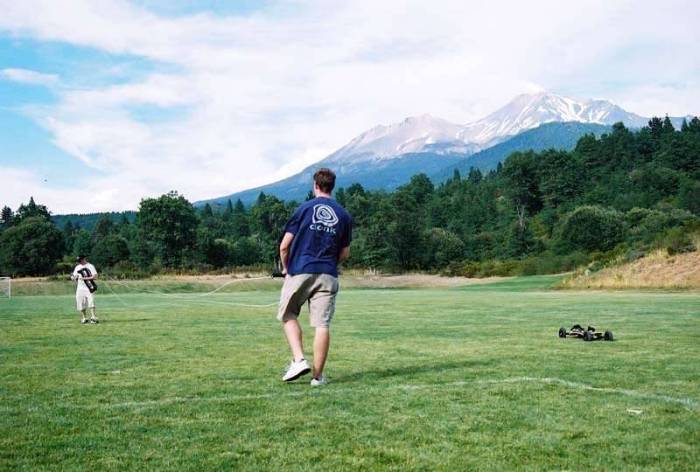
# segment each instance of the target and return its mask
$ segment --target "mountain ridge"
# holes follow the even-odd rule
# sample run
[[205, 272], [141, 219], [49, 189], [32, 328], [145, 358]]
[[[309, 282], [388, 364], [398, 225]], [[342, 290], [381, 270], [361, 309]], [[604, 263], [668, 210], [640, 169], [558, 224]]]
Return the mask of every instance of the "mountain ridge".
[[[584, 123], [554, 123], [545, 124], [512, 137], [494, 146], [473, 154], [437, 154], [430, 152], [404, 154], [401, 159], [382, 159], [374, 161], [371, 167], [360, 165], [334, 166], [337, 176], [336, 188], [346, 187], [354, 183], [359, 183], [369, 190], [392, 190], [409, 181], [410, 177], [418, 173], [424, 173], [436, 183], [442, 182], [451, 176], [455, 168], [463, 172], [474, 166], [485, 172], [496, 167], [497, 163], [504, 159], [513, 151], [540, 150], [551, 148], [569, 150], [573, 148], [580, 137], [586, 134], [599, 135], [609, 130], [610, 126]], [[261, 192], [286, 200], [303, 200], [311, 187], [312, 175], [318, 167], [326, 165], [333, 166], [325, 160], [309, 166], [297, 174], [274, 183], [235, 193], [230, 196], [195, 203], [200, 206], [207, 203], [217, 206], [224, 206], [230, 198], [234, 203], [238, 198], [246, 205], [252, 204]]]
[[[293, 176], [269, 184], [220, 197], [195, 202], [196, 206], [208, 203], [219, 204], [240, 198], [246, 203], [252, 202], [260, 192], [270, 193], [281, 198], [299, 195], [298, 186], [309, 187], [308, 169], [327, 166], [335, 169], [339, 177], [338, 187], [342, 186], [343, 177], [353, 176], [363, 184], [377, 179], [376, 172], [383, 172], [385, 181], [402, 180], [407, 169], [439, 174], [439, 167], [445, 168], [507, 141], [516, 136], [545, 124], [574, 122], [591, 125], [609, 126], [617, 122], [623, 122], [628, 128], [638, 128], [646, 125], [649, 119], [623, 109], [610, 101], [599, 99], [580, 100], [552, 93], [540, 92], [519, 95], [505, 105], [481, 119], [465, 124], [458, 124], [427, 114], [410, 117], [393, 124], [375, 126], [360, 134], [331, 154]], [[487, 165], [494, 166], [492, 158], [500, 153], [481, 155]], [[558, 141], [558, 137], [549, 137], [541, 145], [550, 147], [549, 141]], [[675, 127], [679, 127], [683, 118], [671, 118]], [[282, 184], [291, 186], [289, 191], [282, 188]], [[571, 129], [561, 128], [562, 132], [569, 133]], [[474, 166], [479, 167], [481, 162], [477, 159]], [[400, 163], [404, 158], [410, 161]], [[418, 168], [419, 162], [423, 169]]]

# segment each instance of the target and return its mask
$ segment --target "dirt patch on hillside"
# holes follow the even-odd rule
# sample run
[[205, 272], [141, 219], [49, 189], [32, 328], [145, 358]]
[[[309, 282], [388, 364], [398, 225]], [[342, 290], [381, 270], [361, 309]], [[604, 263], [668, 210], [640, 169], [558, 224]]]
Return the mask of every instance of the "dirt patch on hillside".
[[565, 280], [559, 285], [564, 288], [609, 289], [650, 288], [679, 289], [700, 289], [700, 251], [670, 256], [665, 250], [659, 250], [636, 261], [593, 273], [579, 272], [573, 277]]

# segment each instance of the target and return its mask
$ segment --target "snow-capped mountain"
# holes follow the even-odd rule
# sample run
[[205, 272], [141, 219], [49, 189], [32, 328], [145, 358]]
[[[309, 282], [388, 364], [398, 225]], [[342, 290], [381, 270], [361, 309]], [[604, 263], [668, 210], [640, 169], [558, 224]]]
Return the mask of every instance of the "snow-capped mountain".
[[329, 163], [346, 163], [349, 157], [355, 162], [359, 161], [390, 158], [410, 153], [423, 152], [429, 149], [437, 148], [456, 153], [474, 152], [477, 147], [464, 142], [459, 136], [462, 131], [462, 126], [426, 114], [420, 116], [407, 118], [402, 122], [390, 125], [379, 125], [358, 136], [337, 151], [330, 155], [325, 161]]
[[[629, 112], [606, 100], [579, 100], [555, 94], [543, 92], [516, 96], [511, 102], [482, 119], [466, 124], [456, 124], [427, 114], [408, 118], [399, 123], [374, 127], [354, 138], [347, 144], [330, 155], [295, 175], [268, 185], [209, 200], [213, 204], [224, 204], [229, 199], [241, 198], [246, 203], [252, 203], [261, 191], [287, 199], [301, 199], [308, 193], [311, 176], [317, 167], [326, 166], [333, 168], [338, 174], [338, 186], [345, 186], [357, 182], [370, 188], [391, 189], [406, 182], [413, 175], [421, 171], [440, 180], [446, 168], [450, 175], [454, 168], [468, 169], [472, 165], [488, 170], [515, 150], [557, 148], [570, 150], [584, 133], [604, 133], [605, 127], [621, 121], [630, 128], [638, 128], [646, 125], [649, 119]], [[671, 118], [675, 127], [679, 129], [682, 118]]]
[[607, 100], [588, 100], [582, 101], [550, 93], [520, 94], [508, 104], [480, 120], [462, 125], [453, 123], [427, 114], [408, 118], [397, 124], [377, 126], [361, 134], [324, 160], [327, 164], [348, 164], [372, 160], [393, 158], [411, 153], [432, 152], [439, 154], [471, 154], [501, 142], [509, 137], [550, 122], [576, 122], [609, 125], [621, 121], [632, 128], [644, 126], [649, 119], [624, 110]]
[[577, 122], [609, 125], [621, 121], [629, 127], [640, 127], [647, 124], [648, 119], [635, 114], [627, 112], [618, 106], [606, 100], [594, 100], [578, 101], [574, 99], [554, 94], [541, 92], [541, 93], [519, 95], [505, 106], [482, 119], [464, 126], [462, 132], [458, 135], [460, 140], [485, 146], [501, 141], [506, 137], [516, 135], [523, 131], [537, 127], [542, 124], [552, 122]]

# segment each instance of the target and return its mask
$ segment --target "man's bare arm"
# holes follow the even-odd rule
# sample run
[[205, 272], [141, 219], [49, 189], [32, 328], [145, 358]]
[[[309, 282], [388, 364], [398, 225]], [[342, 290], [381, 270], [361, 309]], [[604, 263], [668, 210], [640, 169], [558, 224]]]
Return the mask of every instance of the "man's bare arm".
[[338, 259], [338, 263], [341, 263], [348, 259], [350, 255], [350, 248], [351, 247], [347, 246], [343, 248], [342, 248], [339, 255]]
[[286, 232], [280, 244], [280, 249], [279, 247], [280, 255], [280, 259], [282, 266], [282, 273], [286, 275], [287, 271], [289, 255], [289, 251], [294, 237], [293, 233]]

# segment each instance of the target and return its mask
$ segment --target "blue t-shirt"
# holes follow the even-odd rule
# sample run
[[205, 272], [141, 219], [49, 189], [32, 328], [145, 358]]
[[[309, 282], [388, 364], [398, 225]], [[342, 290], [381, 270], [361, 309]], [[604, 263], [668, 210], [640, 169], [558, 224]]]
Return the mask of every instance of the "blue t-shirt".
[[302, 204], [295, 212], [285, 227], [285, 231], [295, 235], [291, 247], [287, 272], [291, 275], [307, 273], [323, 273], [338, 277], [337, 269], [338, 257], [342, 249], [350, 245], [352, 234], [352, 220], [347, 211], [331, 198], [319, 197]]

